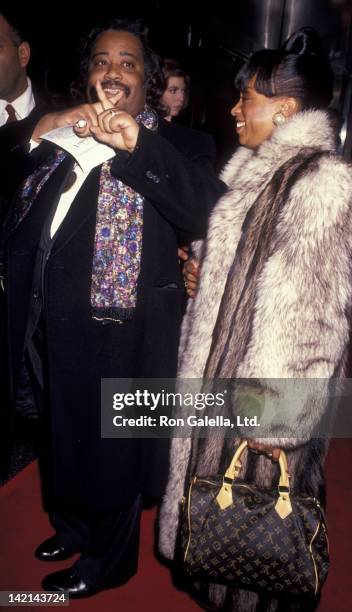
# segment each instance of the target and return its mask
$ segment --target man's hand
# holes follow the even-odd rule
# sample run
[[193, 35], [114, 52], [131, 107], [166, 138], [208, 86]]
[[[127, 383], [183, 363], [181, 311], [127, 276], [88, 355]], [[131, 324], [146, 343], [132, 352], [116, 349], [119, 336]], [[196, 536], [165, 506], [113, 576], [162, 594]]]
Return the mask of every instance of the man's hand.
[[117, 110], [116, 106], [123, 94], [123, 91], [116, 95], [113, 99], [109, 99], [102, 88], [100, 82], [97, 82], [96, 87], [99, 102], [92, 104], [86, 104], [67, 110], [48, 114], [42, 117], [36, 126], [32, 135], [32, 139], [39, 142], [43, 134], [60, 127], [72, 126], [76, 134], [80, 137], [94, 136], [99, 141], [116, 149], [125, 150], [132, 153], [136, 145], [139, 132], [139, 126], [133, 117], [126, 112]]
[[80, 125], [82, 126], [75, 130], [78, 135], [83, 137], [91, 135], [90, 127], [98, 125], [98, 114], [102, 112], [102, 107], [100, 103], [93, 104], [95, 105], [86, 104], [78, 106], [68, 110], [46, 114], [39, 121], [36, 125], [32, 135], [32, 139], [39, 143], [42, 135], [52, 130], [61, 127], [72, 126], [76, 127]]
[[139, 125], [132, 116], [125, 112], [111, 109], [98, 115], [98, 126], [91, 126], [90, 129], [92, 135], [99, 141], [115, 149], [124, 150], [130, 153], [134, 151], [136, 145], [139, 132]]
[[[100, 82], [96, 83], [96, 91], [99, 99], [99, 103], [102, 110], [97, 115], [97, 122], [89, 122], [89, 133], [94, 136], [97, 140], [113, 148], [127, 151], [131, 154], [134, 150], [136, 145], [139, 132], [139, 125], [132, 116], [125, 112], [117, 110], [115, 106], [124, 93], [122, 92], [112, 100], [109, 100], [101, 86]], [[86, 126], [82, 127], [76, 123], [75, 128], [76, 135], [83, 136], [87, 136]], [[96, 104], [93, 108], [97, 109]]]
[[247, 442], [248, 448], [254, 451], [259, 453], [263, 453], [267, 455], [271, 458], [276, 461], [278, 460], [280, 455], [281, 449], [277, 447], [274, 447], [260, 443], [253, 441], [255, 440], [247, 439]]

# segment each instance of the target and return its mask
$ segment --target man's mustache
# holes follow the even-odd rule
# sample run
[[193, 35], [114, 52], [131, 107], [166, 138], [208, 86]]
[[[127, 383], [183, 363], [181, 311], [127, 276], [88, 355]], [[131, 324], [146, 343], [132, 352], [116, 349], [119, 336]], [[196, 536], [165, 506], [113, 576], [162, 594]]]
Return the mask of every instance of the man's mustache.
[[[108, 89], [117, 89], [123, 90], [124, 93], [127, 98], [129, 96], [131, 91], [129, 86], [117, 80], [105, 80], [100, 83], [103, 89], [103, 90]], [[99, 101], [97, 94], [96, 89], [94, 85], [92, 85], [90, 89], [90, 97], [94, 103]]]
[[114, 89], [118, 88], [123, 90], [126, 96], [129, 96], [130, 92], [130, 88], [125, 84], [120, 81], [116, 80], [105, 80], [101, 82], [101, 84], [103, 89]]

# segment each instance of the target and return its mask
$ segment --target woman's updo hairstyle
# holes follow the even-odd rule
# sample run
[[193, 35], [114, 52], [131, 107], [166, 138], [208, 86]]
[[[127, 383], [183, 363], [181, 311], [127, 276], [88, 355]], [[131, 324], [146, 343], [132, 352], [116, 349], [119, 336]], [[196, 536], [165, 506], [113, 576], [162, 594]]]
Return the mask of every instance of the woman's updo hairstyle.
[[241, 92], [245, 89], [251, 79], [255, 76], [254, 89], [267, 97], [282, 96], [294, 97], [300, 104], [300, 110], [313, 109], [323, 109], [327, 107], [332, 97], [333, 85], [333, 74], [320, 36], [313, 28], [303, 27], [295, 33], [278, 50], [266, 49], [254, 53], [240, 70], [236, 78], [235, 85]]

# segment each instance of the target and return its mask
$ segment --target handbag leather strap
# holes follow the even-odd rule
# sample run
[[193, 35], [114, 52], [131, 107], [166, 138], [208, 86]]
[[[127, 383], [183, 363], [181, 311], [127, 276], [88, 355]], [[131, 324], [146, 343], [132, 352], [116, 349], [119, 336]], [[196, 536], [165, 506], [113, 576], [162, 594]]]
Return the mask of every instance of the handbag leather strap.
[[[242, 465], [241, 458], [248, 445], [245, 439], [237, 449], [230, 464], [225, 473], [222, 486], [216, 498], [221, 509], [225, 509], [233, 503], [233, 491], [232, 487], [233, 483], [238, 476]], [[282, 448], [279, 456], [280, 476], [278, 487], [278, 498], [275, 509], [279, 516], [283, 519], [287, 517], [292, 511], [292, 507], [289, 494], [290, 492], [289, 477], [287, 459]]]

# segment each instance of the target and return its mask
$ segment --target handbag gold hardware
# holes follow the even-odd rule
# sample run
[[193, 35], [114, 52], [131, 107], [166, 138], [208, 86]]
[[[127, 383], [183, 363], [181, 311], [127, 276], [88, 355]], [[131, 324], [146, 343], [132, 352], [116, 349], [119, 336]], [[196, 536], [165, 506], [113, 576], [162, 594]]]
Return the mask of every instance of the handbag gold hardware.
[[[227, 482], [230, 480], [234, 481], [238, 476], [242, 466], [241, 457], [247, 447], [247, 441], [243, 441], [237, 449], [229, 466], [225, 473], [222, 487], [216, 499], [221, 509], [225, 509], [233, 503], [233, 498], [232, 483]], [[280, 518], [285, 519], [292, 511], [292, 507], [289, 494], [289, 476], [286, 456], [283, 450], [281, 450], [279, 460], [280, 471], [279, 490], [279, 497], [275, 509]], [[280, 491], [280, 488], [284, 488], [288, 490], [287, 492]]]

